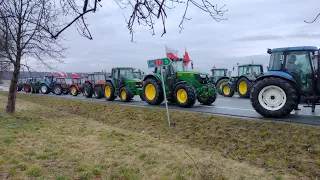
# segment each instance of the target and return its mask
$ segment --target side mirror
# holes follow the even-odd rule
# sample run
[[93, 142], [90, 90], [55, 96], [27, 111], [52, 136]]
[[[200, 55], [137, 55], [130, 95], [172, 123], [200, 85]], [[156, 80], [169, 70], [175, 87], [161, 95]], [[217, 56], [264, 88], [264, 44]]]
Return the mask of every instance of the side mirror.
[[193, 70], [193, 62], [191, 62], [191, 67]]
[[269, 66], [267, 66], [267, 71], [269, 71]]

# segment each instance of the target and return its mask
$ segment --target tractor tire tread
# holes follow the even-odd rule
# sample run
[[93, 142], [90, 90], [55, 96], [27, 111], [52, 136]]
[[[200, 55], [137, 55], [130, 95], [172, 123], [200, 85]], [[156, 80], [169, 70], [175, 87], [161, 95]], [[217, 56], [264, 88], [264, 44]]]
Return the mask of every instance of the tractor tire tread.
[[[145, 83], [143, 87], [143, 92], [142, 92], [145, 98], [145, 100], [148, 104], [153, 105], [160, 105], [164, 100], [164, 93], [161, 85], [160, 82], [159, 82], [154, 78], [149, 78], [145, 80]], [[148, 84], [153, 84], [155, 86], [156, 90], [156, 96], [153, 100], [149, 100], [146, 96], [145, 93], [145, 89]]]
[[[292, 83], [288, 81], [281, 78], [273, 77], [269, 77], [271, 78], [265, 78], [257, 82], [256, 82], [251, 91], [250, 96], [252, 107], [260, 114], [265, 117], [272, 118], [281, 118], [286, 116], [290, 114], [296, 105], [298, 105], [298, 94], [296, 89]], [[259, 93], [264, 87], [274, 85], [280, 87], [286, 94], [287, 100], [282, 108], [278, 110], [273, 111], [267, 110], [260, 105], [259, 100]]]
[[[183, 84], [181, 84], [177, 85], [175, 89], [174, 90], [174, 98], [176, 102], [177, 102], [180, 107], [186, 108], [190, 108], [195, 104], [196, 100], [196, 93], [193, 87], [185, 83]], [[184, 103], [179, 103], [179, 101], [177, 99], [177, 93], [179, 89], [184, 89], [187, 93], [187, 101]]]

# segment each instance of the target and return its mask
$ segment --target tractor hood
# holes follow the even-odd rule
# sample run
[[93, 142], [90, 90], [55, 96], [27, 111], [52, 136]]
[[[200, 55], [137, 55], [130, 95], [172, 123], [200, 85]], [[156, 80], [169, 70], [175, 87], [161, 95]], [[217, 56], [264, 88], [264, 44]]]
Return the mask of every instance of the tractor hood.
[[194, 74], [205, 75], [209, 76], [209, 74], [205, 72], [190, 71], [180, 71], [182, 72], [177, 72], [177, 74], [178, 76], [182, 74]]

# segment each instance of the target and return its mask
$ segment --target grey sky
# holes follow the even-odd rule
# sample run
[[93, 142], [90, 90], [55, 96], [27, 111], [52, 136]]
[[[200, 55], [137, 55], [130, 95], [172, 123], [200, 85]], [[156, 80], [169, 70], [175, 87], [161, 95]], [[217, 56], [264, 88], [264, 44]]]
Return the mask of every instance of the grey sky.
[[103, 69], [109, 70], [113, 67], [118, 66], [131, 66], [147, 70], [147, 60], [165, 56], [165, 45], [179, 50], [179, 56], [183, 55], [186, 46], [192, 60], [194, 60], [195, 69], [208, 72], [212, 66], [232, 68], [237, 62], [242, 63], [250, 63], [252, 59], [256, 63], [262, 63], [267, 66], [268, 61], [268, 57], [266, 52], [267, 48], [273, 48], [287, 46], [312, 45], [318, 46], [320, 34], [317, 33], [320, 26], [320, 20], [312, 24], [306, 24], [303, 20], [312, 20], [319, 12], [320, 1], [315, 0], [217, 0], [212, 2], [221, 5], [225, 4], [228, 11], [225, 16], [229, 20], [218, 22], [214, 21], [209, 15], [194, 7], [190, 7], [188, 13], [188, 17], [192, 17], [192, 20], [184, 22], [185, 29], [180, 34], [178, 26], [183, 12], [184, 5], [168, 12], [167, 27], [167, 33], [161, 38], [161, 22], [156, 25], [156, 35], [152, 36], [146, 27], [136, 27], [134, 40], [138, 43], [131, 43], [129, 32], [126, 27], [122, 13], [128, 17], [130, 9], [122, 10], [112, 1], [102, 0], [103, 6], [97, 13], [89, 15], [87, 19], [90, 25], [90, 29], [93, 36], [94, 40], [90, 41], [80, 36], [74, 28], [70, 28], [62, 35], [69, 40], [64, 44], [69, 48], [65, 64], [57, 65], [57, 70], [73, 72], [100, 71]]

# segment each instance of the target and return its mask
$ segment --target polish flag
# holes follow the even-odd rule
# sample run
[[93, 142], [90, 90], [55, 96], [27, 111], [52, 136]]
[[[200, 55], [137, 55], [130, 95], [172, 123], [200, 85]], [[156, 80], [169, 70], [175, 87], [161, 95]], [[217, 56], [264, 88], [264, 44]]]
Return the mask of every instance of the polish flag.
[[51, 72], [51, 76], [54, 77], [55, 77], [54, 73]]
[[63, 77], [63, 76], [60, 72], [59, 74], [58, 72], [57, 77]]
[[65, 74], [64, 72], [64, 77], [68, 77], [66, 72]]
[[[72, 78], [79, 78], [76, 73], [72, 73]], [[82, 74], [82, 76], [83, 76], [83, 75]]]
[[178, 50], [176, 50], [169, 48], [166, 46], [165, 45], [165, 49], [167, 58], [173, 59], [174, 60], [178, 60], [179, 59], [178, 56]]
[[185, 49], [185, 53], [184, 58], [185, 60], [184, 65], [187, 66], [188, 66], [189, 62], [191, 61], [186, 48]]
[[216, 69], [216, 66], [213, 66], [213, 69]]

